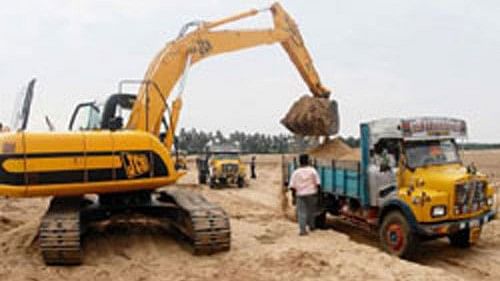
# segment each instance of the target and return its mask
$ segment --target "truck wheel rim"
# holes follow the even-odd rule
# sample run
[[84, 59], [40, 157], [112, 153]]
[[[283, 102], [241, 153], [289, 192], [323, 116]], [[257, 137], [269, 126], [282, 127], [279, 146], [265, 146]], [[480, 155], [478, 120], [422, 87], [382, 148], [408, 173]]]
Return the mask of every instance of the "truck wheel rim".
[[404, 243], [404, 236], [403, 231], [401, 225], [397, 224], [392, 224], [388, 226], [386, 240], [388, 245], [391, 250], [395, 252], [399, 252], [403, 247]]

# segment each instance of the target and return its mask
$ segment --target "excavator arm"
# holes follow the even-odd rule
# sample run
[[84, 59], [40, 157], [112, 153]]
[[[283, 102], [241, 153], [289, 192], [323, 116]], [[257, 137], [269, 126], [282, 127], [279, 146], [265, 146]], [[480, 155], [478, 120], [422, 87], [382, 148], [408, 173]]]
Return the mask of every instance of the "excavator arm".
[[[143, 85], [139, 90], [138, 97], [134, 105], [127, 127], [129, 129], [143, 130], [158, 135], [162, 118], [167, 105], [167, 100], [176, 84], [190, 66], [206, 58], [220, 54], [241, 50], [267, 44], [280, 43], [285, 50], [309, 88], [314, 97], [329, 97], [330, 91], [322, 85], [318, 74], [314, 67], [312, 59], [305, 46], [301, 35], [295, 22], [279, 4], [275, 2], [269, 10], [273, 13], [274, 28], [257, 30], [213, 30], [217, 27], [259, 14], [260, 10], [253, 10], [234, 16], [212, 22], [201, 22], [188, 24], [182, 31], [186, 31], [189, 26], [195, 25], [198, 27], [193, 31], [188, 33], [182, 32], [177, 39], [168, 43], [158, 54], [150, 65], [144, 79], [151, 82]], [[173, 104], [170, 128], [165, 142], [167, 149], [171, 147], [182, 103], [179, 96]]]

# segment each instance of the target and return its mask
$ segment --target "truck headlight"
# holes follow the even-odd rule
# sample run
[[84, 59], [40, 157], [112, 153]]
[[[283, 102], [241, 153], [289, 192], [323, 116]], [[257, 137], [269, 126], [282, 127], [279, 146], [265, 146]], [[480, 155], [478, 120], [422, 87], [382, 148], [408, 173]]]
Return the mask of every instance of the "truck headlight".
[[496, 203], [496, 195], [495, 193], [492, 197], [488, 197], [487, 199], [487, 203], [488, 207], [493, 207]]
[[442, 217], [446, 215], [447, 211], [446, 206], [442, 205], [438, 205], [440, 206], [433, 206], [431, 210], [431, 215], [433, 218]]

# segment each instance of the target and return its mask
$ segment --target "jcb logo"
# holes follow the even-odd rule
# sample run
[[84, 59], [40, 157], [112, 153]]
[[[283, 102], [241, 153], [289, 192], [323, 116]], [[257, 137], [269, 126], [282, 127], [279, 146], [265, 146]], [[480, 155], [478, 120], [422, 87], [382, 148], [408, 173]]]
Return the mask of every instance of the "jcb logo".
[[208, 54], [212, 49], [212, 44], [207, 40], [197, 40], [196, 42], [197, 46], [197, 50], [201, 56], [204, 56]]
[[122, 158], [123, 166], [128, 178], [135, 178], [142, 175], [147, 174], [150, 170], [150, 165], [149, 160], [147, 156], [143, 154], [123, 153]]

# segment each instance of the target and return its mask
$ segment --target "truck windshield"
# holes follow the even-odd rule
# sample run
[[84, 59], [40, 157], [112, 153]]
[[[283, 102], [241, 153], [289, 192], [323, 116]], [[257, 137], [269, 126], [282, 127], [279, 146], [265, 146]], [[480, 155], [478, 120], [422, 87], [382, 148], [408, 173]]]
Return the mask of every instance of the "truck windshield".
[[453, 140], [434, 140], [428, 141], [411, 141], [405, 143], [405, 149], [407, 161], [410, 168], [415, 168], [433, 165], [440, 165], [460, 162], [457, 146]]

